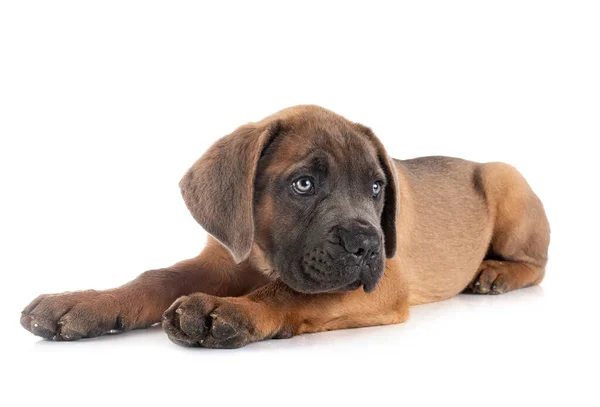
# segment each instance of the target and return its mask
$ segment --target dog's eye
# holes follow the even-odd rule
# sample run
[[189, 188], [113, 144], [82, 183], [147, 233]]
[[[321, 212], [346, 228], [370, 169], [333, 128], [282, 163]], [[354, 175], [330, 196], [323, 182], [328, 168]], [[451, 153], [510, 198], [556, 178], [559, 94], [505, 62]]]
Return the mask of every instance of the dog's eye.
[[372, 191], [373, 197], [377, 197], [380, 193], [382, 188], [382, 183], [378, 181], [379, 182], [375, 182], [372, 186]]
[[295, 192], [302, 195], [308, 195], [314, 193], [314, 183], [312, 179], [308, 177], [301, 177], [293, 182], [292, 186]]

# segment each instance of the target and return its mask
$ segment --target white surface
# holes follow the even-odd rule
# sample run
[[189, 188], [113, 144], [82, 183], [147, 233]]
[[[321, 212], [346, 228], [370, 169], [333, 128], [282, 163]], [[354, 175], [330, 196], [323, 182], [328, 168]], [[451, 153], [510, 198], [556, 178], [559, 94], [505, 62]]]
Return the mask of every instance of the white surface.
[[[600, 15], [597, 1], [414, 2], [390, 7], [369, 2], [369, 6], [276, 3], [247, 5], [107, 1], [94, 4], [83, 2], [3, 2], [0, 6], [0, 173], [2, 189], [0, 224], [2, 283], [2, 398], [14, 405], [230, 405], [237, 404], [368, 405], [523, 405], [560, 402], [575, 406], [598, 405], [598, 259], [598, 148], [591, 143], [600, 136]], [[119, 285], [147, 269], [168, 265], [199, 252], [205, 236], [180, 199], [177, 183], [186, 169], [215, 139], [281, 108], [302, 103], [317, 103], [373, 128], [395, 158], [440, 154], [481, 161], [502, 160], [518, 167], [544, 202], [552, 227], [550, 260], [543, 285], [497, 297], [461, 296], [445, 302], [413, 308], [410, 321], [402, 325], [325, 333], [256, 344], [234, 351], [190, 350], [174, 346], [158, 328], [74, 343], [42, 342], [17, 324], [21, 309], [38, 294]]]

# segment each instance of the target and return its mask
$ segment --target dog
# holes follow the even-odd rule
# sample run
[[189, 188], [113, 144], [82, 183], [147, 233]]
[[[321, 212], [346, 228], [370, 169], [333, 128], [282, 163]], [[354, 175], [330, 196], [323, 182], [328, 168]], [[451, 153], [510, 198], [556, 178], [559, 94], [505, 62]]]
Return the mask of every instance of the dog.
[[39, 296], [22, 311], [21, 326], [45, 339], [72, 340], [147, 327], [162, 321], [162, 327], [173, 342], [189, 347], [234, 348], [270, 338], [287, 338], [304, 333], [406, 322], [410, 306], [448, 299], [460, 293], [499, 294], [540, 283], [544, 276], [551, 230], [542, 204], [518, 170], [505, 163], [477, 163], [450, 157], [427, 157], [405, 160], [391, 159], [371, 129], [318, 106], [306, 105], [285, 109], [260, 121], [244, 125], [217, 141], [188, 171], [180, 183], [183, 198], [196, 221], [210, 234], [205, 249], [196, 257], [162, 269], [148, 271], [119, 288], [102, 291], [91, 290]]

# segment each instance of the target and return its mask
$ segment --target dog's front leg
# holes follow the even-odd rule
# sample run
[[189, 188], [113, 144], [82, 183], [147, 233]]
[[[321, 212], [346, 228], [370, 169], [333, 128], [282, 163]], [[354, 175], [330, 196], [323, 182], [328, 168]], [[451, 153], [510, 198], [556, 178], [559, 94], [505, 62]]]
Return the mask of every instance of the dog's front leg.
[[367, 294], [361, 289], [348, 292], [317, 294], [304, 294], [293, 291], [279, 280], [273, 282], [243, 297], [233, 298], [221, 298], [199, 293], [179, 298], [163, 315], [163, 327], [171, 340], [176, 343], [187, 346], [198, 346], [214, 348], [237, 348], [252, 342], [273, 338], [287, 338], [303, 333], [398, 323], [408, 319], [408, 298], [407, 287], [398, 270], [390, 267], [389, 259], [383, 279], [374, 292]]
[[64, 340], [73, 340], [97, 336], [116, 331], [125, 331], [147, 327], [159, 321], [163, 312], [180, 296], [196, 292], [204, 292], [218, 296], [232, 296], [243, 295], [267, 283], [268, 279], [245, 262], [234, 264], [225, 248], [210, 238], [207, 246], [198, 257], [180, 262], [170, 267], [147, 271], [132, 281], [120, 287], [107, 290], [90, 290], [41, 295], [32, 301], [23, 311], [21, 317], [21, 325], [30, 332], [47, 339]]

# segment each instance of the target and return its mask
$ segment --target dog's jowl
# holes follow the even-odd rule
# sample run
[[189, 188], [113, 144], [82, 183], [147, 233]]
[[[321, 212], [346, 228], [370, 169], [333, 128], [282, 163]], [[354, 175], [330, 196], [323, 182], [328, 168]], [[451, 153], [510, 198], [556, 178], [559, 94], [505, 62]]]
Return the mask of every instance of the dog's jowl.
[[102, 291], [91, 290], [39, 296], [22, 311], [21, 325], [34, 334], [48, 339], [71, 340], [147, 327], [160, 321], [169, 338], [180, 345], [230, 348], [269, 338], [285, 338], [307, 332], [397, 323], [407, 320], [410, 305], [439, 301], [465, 291], [480, 294], [499, 294], [540, 283], [544, 276], [550, 232], [542, 204], [518, 171], [504, 163], [477, 163], [450, 157], [428, 157], [406, 160], [393, 160], [370, 129], [317, 106], [297, 106], [241, 127], [216, 142], [189, 170], [180, 183], [183, 198], [196, 221], [211, 235], [206, 246], [199, 256], [165, 268], [147, 271], [134, 280], [118, 288]]

